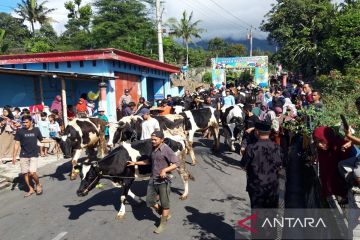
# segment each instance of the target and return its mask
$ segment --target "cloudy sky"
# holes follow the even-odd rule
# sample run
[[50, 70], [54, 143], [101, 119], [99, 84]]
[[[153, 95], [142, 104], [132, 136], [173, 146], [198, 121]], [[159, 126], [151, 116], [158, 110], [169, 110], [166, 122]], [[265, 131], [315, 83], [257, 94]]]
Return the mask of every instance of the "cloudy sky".
[[[226, 37], [231, 37], [236, 39], [245, 38], [248, 31], [251, 25], [255, 28], [254, 37], [261, 38], [266, 38], [266, 33], [261, 32], [258, 28], [265, 15], [271, 8], [271, 4], [276, 2], [276, 0], [259, 0], [255, 1], [243, 0], [164, 0], [164, 12], [163, 19], [165, 20], [171, 17], [180, 18], [183, 11], [186, 10], [190, 12], [193, 11], [194, 19], [201, 20], [201, 27], [207, 29], [206, 33], [203, 34], [203, 38], [205, 39], [217, 36]], [[55, 29], [59, 34], [64, 30], [64, 25], [67, 20], [67, 14], [63, 4], [68, 0], [48, 0], [48, 6], [52, 8], [57, 8], [51, 16], [57, 21], [53, 24]], [[7, 12], [13, 12], [12, 8], [16, 7], [17, 3], [22, 2], [19, 0], [0, 0], [0, 11]], [[93, 0], [82, 0], [86, 3]], [[333, 0], [336, 2], [340, 2], [342, 0]]]

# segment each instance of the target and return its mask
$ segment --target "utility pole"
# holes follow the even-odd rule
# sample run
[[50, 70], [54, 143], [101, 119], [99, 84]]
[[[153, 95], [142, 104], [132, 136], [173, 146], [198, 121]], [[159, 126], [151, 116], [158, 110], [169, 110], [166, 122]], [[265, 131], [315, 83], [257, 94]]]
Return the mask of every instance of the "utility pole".
[[250, 30], [249, 37], [248, 37], [250, 41], [250, 55], [249, 53], [250, 57], [252, 57], [253, 47], [253, 31], [252, 33], [253, 28], [251, 24]]
[[160, 62], [164, 62], [163, 44], [162, 37], [163, 30], [162, 27], [162, 17], [161, 4], [160, 0], [156, 0], [156, 19], [157, 23], [158, 39], [158, 54], [159, 60]]

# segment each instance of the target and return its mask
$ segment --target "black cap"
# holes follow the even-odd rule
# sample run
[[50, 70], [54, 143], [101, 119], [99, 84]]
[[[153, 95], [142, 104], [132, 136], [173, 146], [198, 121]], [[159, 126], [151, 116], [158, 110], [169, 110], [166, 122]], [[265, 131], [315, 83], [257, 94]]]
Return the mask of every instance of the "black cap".
[[255, 129], [261, 132], [265, 132], [264, 133], [272, 131], [271, 130], [271, 124], [269, 122], [263, 121], [257, 121], [255, 124]]
[[163, 139], [164, 139], [164, 133], [161, 131], [155, 131], [150, 135], [153, 136], [157, 137]]

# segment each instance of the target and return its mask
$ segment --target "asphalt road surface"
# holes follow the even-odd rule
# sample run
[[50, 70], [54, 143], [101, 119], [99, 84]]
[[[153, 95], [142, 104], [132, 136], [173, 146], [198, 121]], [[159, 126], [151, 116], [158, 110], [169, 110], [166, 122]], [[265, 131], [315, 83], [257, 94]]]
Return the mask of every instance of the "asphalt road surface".
[[[143, 203], [137, 203], [128, 197], [125, 219], [116, 221], [115, 217], [120, 207], [119, 199], [121, 190], [114, 188], [108, 180], [101, 180], [105, 186], [103, 190], [95, 189], [90, 192], [88, 196], [81, 198], [75, 194], [81, 180], [70, 181], [68, 175], [70, 168], [70, 164], [63, 159], [56, 164], [48, 165], [40, 170], [41, 181], [44, 187], [44, 193], [40, 196], [33, 195], [27, 199], [23, 197], [24, 193], [21, 184], [12, 190], [7, 190], [0, 193], [0, 240], [19, 240], [23, 239], [40, 240], [80, 240], [97, 239], [101, 240], [114, 239], [134, 240], [139, 239], [180, 239], [235, 239], [235, 232], [234, 227], [237, 221], [249, 215], [249, 199], [245, 190], [246, 182], [246, 173], [238, 167], [240, 159], [238, 154], [225, 151], [222, 143], [220, 153], [214, 155], [210, 149], [213, 140], [199, 139], [194, 144], [198, 162], [196, 166], [187, 165], [195, 178], [195, 182], [190, 182], [190, 194], [187, 200], [178, 200], [183, 188], [179, 175], [175, 172], [172, 186], [171, 205], [172, 217], [169, 221], [166, 231], [159, 235], [153, 233], [158, 217]], [[147, 181], [133, 183], [132, 191], [145, 200]]]

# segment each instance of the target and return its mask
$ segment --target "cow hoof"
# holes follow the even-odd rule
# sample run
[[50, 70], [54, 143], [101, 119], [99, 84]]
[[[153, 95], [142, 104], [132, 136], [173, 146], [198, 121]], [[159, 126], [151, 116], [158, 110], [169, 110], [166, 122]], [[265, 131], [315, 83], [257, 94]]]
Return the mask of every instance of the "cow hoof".
[[126, 215], [117, 215], [115, 219], [118, 220], [123, 220], [125, 216]]
[[185, 200], [189, 197], [187, 196], [188, 195], [184, 196], [183, 195], [178, 198], [181, 200]]

